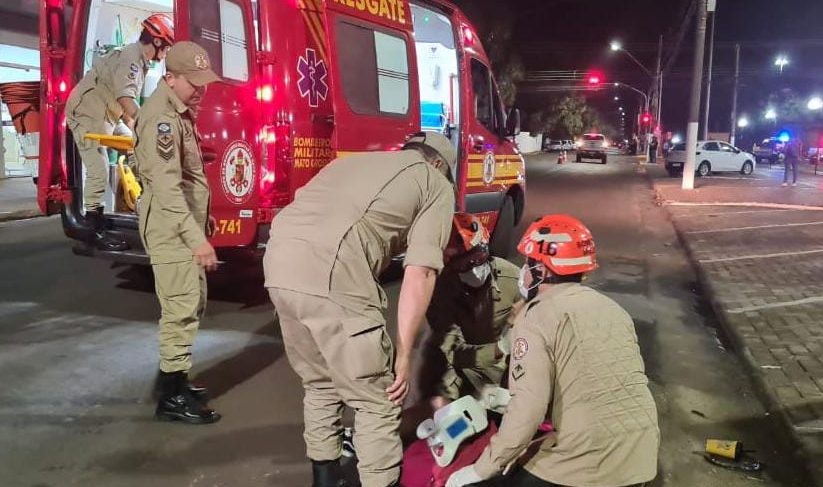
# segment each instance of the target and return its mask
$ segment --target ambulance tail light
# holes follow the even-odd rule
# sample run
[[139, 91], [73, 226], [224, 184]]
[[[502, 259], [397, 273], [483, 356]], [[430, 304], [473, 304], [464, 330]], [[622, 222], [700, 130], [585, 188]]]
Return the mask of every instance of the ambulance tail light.
[[257, 88], [257, 96], [258, 100], [264, 103], [271, 103], [273, 100], [273, 89], [271, 85], [265, 85]]
[[276, 122], [278, 123], [265, 125], [261, 130], [260, 136], [262, 148], [263, 162], [261, 166], [260, 191], [260, 207], [272, 207], [281, 206], [287, 204], [288, 175], [292, 157], [291, 124], [287, 122]]

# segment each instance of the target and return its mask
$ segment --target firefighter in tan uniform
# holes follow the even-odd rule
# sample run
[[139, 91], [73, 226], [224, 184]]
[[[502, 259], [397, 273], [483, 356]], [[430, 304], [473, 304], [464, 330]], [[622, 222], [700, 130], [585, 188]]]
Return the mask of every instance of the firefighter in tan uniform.
[[191, 367], [191, 347], [205, 309], [207, 288], [205, 271], [213, 270], [217, 264], [216, 252], [206, 239], [214, 232], [214, 221], [209, 215], [210, 194], [192, 114], [204, 96], [207, 84], [220, 79], [210, 68], [208, 56], [201, 47], [185, 40], [176, 44], [170, 49], [166, 62], [167, 73], [138, 115], [135, 131], [137, 136], [135, 152], [138, 167], [144, 183], [144, 192], [138, 207], [140, 235], [150, 258], [155, 279], [155, 288], [161, 307], [161, 316], [159, 324], [160, 362], [159, 386], [160, 397], [155, 416], [163, 420], [177, 420], [192, 424], [213, 423], [221, 417], [205, 405], [205, 391], [189, 383], [187, 374]]
[[[531, 224], [522, 239], [517, 250], [528, 259], [521, 271], [521, 292], [527, 299], [526, 308], [518, 314], [513, 331], [509, 384], [511, 398], [500, 428], [475, 464], [461, 469], [450, 477], [447, 487], [470, 485], [520, 487], [619, 487], [645, 484], [656, 477], [659, 436], [656, 407], [649, 389], [632, 319], [617, 303], [596, 291], [580, 284], [584, 274], [596, 269], [595, 248], [590, 231], [579, 221], [566, 215], [548, 215]], [[502, 477], [498, 476], [528, 448], [540, 424], [549, 419], [556, 431], [543, 441], [521, 469]]]
[[153, 14], [142, 22], [143, 29], [138, 41], [101, 58], [74, 88], [67, 101], [65, 110], [67, 127], [71, 130], [86, 169], [86, 178], [84, 184], [84, 203], [87, 221], [93, 230], [93, 242], [98, 249], [110, 251], [125, 250], [129, 247], [124, 241], [106, 235], [102, 201], [107, 183], [108, 161], [106, 149], [96, 142], [85, 138], [85, 134], [94, 133], [111, 135], [122, 121], [128, 129], [133, 130], [135, 117], [138, 110], [138, 101], [142, 93], [149, 60], [162, 61], [174, 40], [173, 22], [165, 14]]
[[[489, 232], [475, 215], [461, 213], [455, 215], [452, 242], [446, 252], [446, 264], [438, 280], [427, 317], [432, 332], [424, 352], [425, 361], [421, 373], [424, 397], [433, 397], [432, 406], [436, 409], [465, 395], [478, 395], [487, 386], [500, 386], [505, 374], [510, 347], [509, 332], [513, 317], [513, 310], [522, 299], [518, 291], [519, 268], [504, 259], [492, 258], [489, 253]], [[428, 388], [432, 380], [436, 380], [433, 390]]]
[[[339, 467], [342, 444], [342, 415], [344, 404], [355, 411], [355, 445], [361, 482], [364, 487], [385, 487], [398, 484], [402, 454], [398, 430], [401, 405], [408, 392], [412, 350], [434, 288], [437, 274], [443, 268], [443, 252], [449, 239], [455, 200], [451, 177], [457, 154], [448, 139], [436, 133], [421, 133], [412, 137], [401, 151], [368, 153], [334, 160], [296, 193], [295, 200], [274, 219], [264, 259], [265, 284], [278, 314], [288, 359], [304, 385], [304, 437], [312, 464], [315, 487], [341, 486]], [[398, 342], [396, 352], [386, 330], [386, 296], [377, 279], [393, 258], [405, 252], [404, 273], [398, 308]]]

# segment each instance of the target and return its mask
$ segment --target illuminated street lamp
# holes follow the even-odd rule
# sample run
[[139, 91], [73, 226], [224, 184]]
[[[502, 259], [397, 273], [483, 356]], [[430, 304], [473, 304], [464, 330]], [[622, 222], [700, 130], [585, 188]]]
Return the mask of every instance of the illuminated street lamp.
[[789, 62], [788, 58], [784, 55], [781, 55], [776, 58], [775, 62], [774, 63], [776, 67], [778, 65], [781, 75], [783, 71], [785, 66], [789, 64]]
[[618, 51], [622, 49], [622, 44], [618, 41], [615, 40], [610, 43], [610, 49], [613, 51]]
[[775, 110], [770, 108], [766, 111], [765, 115], [765, 119], [770, 120], [774, 120], [777, 118], [777, 114]]
[[745, 117], [741, 117], [738, 122], [738, 127], [741, 128], [745, 128], [749, 126], [749, 122], [747, 118]]
[[814, 96], [808, 101], [807, 108], [810, 110], [814, 110], [814, 111], [823, 109], [823, 100], [822, 98], [818, 96]]

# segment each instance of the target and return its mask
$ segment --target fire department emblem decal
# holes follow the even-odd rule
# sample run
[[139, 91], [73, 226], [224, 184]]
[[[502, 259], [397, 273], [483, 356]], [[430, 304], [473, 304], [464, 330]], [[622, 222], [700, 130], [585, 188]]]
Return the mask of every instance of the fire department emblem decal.
[[221, 180], [224, 193], [229, 201], [234, 204], [242, 204], [250, 199], [255, 180], [255, 167], [250, 146], [245, 141], [236, 141], [229, 146], [225, 153], [221, 166]]
[[324, 60], [317, 58], [316, 50], [308, 48], [306, 51], [305, 56], [301, 56], [298, 61], [297, 70], [300, 75], [297, 85], [302, 98], [308, 98], [308, 102], [310, 107], [314, 108], [318, 107], [320, 100], [325, 101], [328, 94], [329, 88], [326, 80], [328, 73]]
[[493, 152], [489, 151], [486, 155], [483, 164], [483, 180], [486, 185], [492, 184], [495, 178], [496, 166], [495, 156]]

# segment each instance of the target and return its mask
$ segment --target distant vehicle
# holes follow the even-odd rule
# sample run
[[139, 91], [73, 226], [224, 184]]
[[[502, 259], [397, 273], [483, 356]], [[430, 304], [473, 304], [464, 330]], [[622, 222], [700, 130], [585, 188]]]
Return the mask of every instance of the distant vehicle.
[[[700, 141], [697, 145], [696, 174], [701, 177], [706, 176], [714, 172], [720, 172], [729, 171], [738, 172], [744, 175], [750, 175], [754, 172], [755, 156], [722, 141]], [[675, 177], [682, 173], [687, 154], [685, 143], [680, 143], [675, 145], [666, 160], [666, 168], [670, 176]]]
[[581, 162], [585, 159], [596, 159], [600, 160], [601, 164], [607, 164], [607, 158], [606, 151], [609, 147], [609, 144], [604, 135], [591, 133], [593, 134], [584, 134], [583, 136], [577, 144], [577, 149], [576, 162]]
[[772, 137], [765, 140], [759, 144], [755, 144], [753, 150], [753, 154], [755, 157], [755, 162], [767, 162], [771, 164], [778, 162], [780, 160], [785, 144], [774, 137]]
[[544, 151], [559, 151], [563, 150], [563, 140], [552, 140], [550, 139], [545, 141], [544, 147]]
[[573, 141], [567, 139], [562, 141], [562, 150], [570, 151], [575, 149], [576, 147]]

